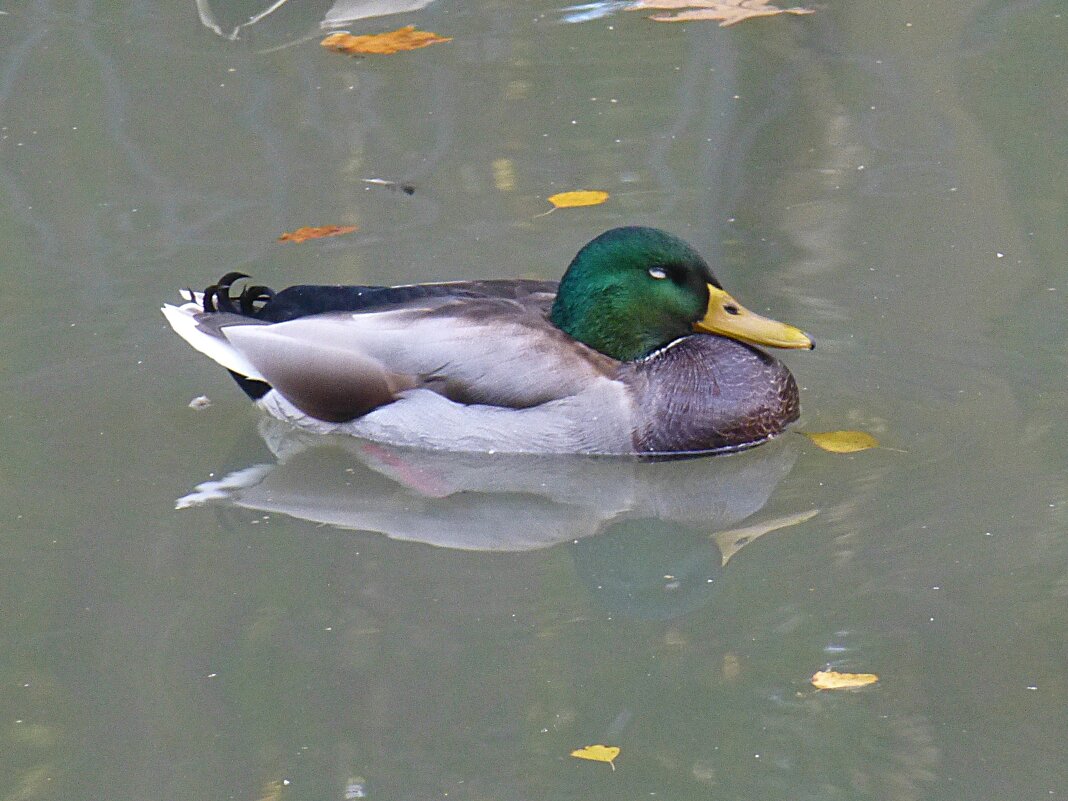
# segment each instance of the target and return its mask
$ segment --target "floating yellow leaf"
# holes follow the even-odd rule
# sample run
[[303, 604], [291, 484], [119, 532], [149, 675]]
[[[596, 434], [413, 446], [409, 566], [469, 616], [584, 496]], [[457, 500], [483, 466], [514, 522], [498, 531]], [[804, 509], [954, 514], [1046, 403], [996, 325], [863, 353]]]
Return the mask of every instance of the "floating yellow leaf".
[[800, 432], [823, 450], [835, 453], [852, 453], [878, 447], [880, 442], [871, 435], [862, 431], [844, 430], [840, 431], [820, 432]]
[[383, 55], [423, 48], [433, 44], [451, 41], [451, 37], [442, 37], [432, 32], [420, 31], [413, 26], [406, 26], [393, 31], [377, 34], [355, 36], [344, 32], [334, 33], [324, 38], [320, 43], [323, 47], [348, 55]]
[[556, 208], [568, 208], [598, 205], [605, 202], [609, 198], [609, 193], [601, 190], [580, 190], [578, 191], [571, 191], [554, 194], [546, 199]]
[[613, 771], [615, 770], [614, 765], [614, 759], [620, 754], [620, 747], [608, 746], [598, 744], [588, 746], [572, 751], [570, 755], [577, 758], [609, 763]]
[[790, 8], [780, 8], [764, 3], [759, 0], [637, 0], [627, 10], [676, 9], [687, 9], [675, 14], [658, 14], [649, 18], [655, 21], [672, 22], [710, 20], [719, 21], [721, 27], [727, 27], [751, 18], [790, 14], [801, 15], [815, 13], [812, 9], [796, 7]]
[[818, 689], [824, 690], [841, 689], [850, 689], [862, 687], [877, 682], [880, 678], [875, 674], [867, 674], [841, 673], [834, 671], [818, 671], [811, 677], [811, 683]]
[[297, 243], [301, 243], [308, 240], [322, 238], [338, 236], [351, 233], [357, 230], [357, 226], [343, 226], [332, 225], [316, 227], [306, 226], [290, 232], [284, 233], [278, 237], [278, 241], [287, 241]]

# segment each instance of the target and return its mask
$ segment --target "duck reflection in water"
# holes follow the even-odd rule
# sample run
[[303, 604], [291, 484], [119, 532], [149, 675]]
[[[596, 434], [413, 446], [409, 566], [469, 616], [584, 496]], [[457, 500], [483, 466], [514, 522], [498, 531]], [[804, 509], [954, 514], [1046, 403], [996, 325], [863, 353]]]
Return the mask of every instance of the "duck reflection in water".
[[274, 458], [202, 484], [176, 502], [177, 509], [216, 502], [352, 530], [376, 532], [394, 539], [466, 551], [489, 552], [526, 552], [568, 542], [578, 573], [595, 598], [613, 612], [646, 619], [667, 619], [704, 605], [716, 590], [721, 571], [741, 547], [764, 533], [808, 519], [814, 510], [742, 528], [738, 525], [764, 507], [775, 488], [792, 469], [797, 453], [788, 438], [758, 448], [723, 456], [654, 462], [616, 458], [469, 454], [396, 448], [349, 437], [324, 437], [296, 429], [280, 421], [263, 418], [259, 432]]

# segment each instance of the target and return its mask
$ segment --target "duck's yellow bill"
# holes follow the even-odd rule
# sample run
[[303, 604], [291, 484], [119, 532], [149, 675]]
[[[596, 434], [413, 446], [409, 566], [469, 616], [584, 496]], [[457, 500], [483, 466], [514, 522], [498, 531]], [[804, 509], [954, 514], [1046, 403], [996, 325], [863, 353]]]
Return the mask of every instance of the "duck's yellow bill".
[[796, 327], [767, 318], [748, 310], [722, 289], [708, 285], [709, 301], [705, 317], [693, 325], [697, 331], [723, 335], [749, 343], [773, 347], [793, 349], [813, 349], [815, 344], [810, 337]]

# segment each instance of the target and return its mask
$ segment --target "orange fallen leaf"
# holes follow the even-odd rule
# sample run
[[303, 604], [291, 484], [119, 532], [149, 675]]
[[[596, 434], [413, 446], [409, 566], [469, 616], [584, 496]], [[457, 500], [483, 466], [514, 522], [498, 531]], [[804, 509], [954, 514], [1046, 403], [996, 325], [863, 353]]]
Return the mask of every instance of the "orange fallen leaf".
[[306, 226], [284, 233], [278, 237], [278, 241], [287, 241], [297, 243], [301, 243], [311, 239], [315, 239], [339, 236], [351, 233], [357, 230], [357, 226], [343, 226], [332, 225], [316, 227]]
[[654, 21], [667, 22], [675, 22], [709, 20], [719, 21], [721, 27], [727, 27], [752, 18], [789, 14], [802, 15], [814, 13], [812, 9], [796, 7], [790, 8], [780, 8], [764, 3], [759, 0], [637, 0], [627, 10], [686, 9], [676, 14], [660, 14], [649, 17]]
[[452, 41], [451, 37], [443, 37], [431, 32], [417, 30], [414, 26], [407, 26], [385, 33], [355, 36], [344, 32], [334, 33], [324, 38], [320, 43], [325, 48], [349, 55], [383, 55], [418, 49], [432, 45]]
[[841, 430], [843, 431], [815, 432], [800, 432], [823, 450], [835, 453], [852, 453], [878, 447], [880, 442], [872, 435], [862, 431]]
[[568, 208], [598, 205], [605, 202], [609, 198], [609, 193], [601, 190], [579, 190], [554, 194], [546, 199], [556, 208]]
[[834, 671], [817, 671], [811, 678], [812, 685], [821, 690], [844, 689], [852, 689], [862, 687], [876, 682], [880, 679], [876, 674], [862, 673], [864, 674], [842, 673]]
[[572, 751], [570, 755], [577, 758], [609, 763], [613, 771], [615, 770], [614, 763], [614, 759], [619, 755], [621, 748], [613, 746], [607, 746], [598, 744], [588, 746]]

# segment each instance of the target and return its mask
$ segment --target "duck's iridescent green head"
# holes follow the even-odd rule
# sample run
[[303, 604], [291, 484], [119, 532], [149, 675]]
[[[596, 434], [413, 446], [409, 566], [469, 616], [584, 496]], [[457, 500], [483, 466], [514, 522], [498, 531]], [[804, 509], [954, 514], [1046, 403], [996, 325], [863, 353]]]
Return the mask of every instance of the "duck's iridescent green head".
[[617, 360], [635, 360], [679, 338], [697, 332], [717, 333], [752, 343], [791, 348], [812, 348], [812, 341], [798, 329], [749, 312], [723, 290], [704, 259], [686, 242], [659, 229], [635, 226], [612, 229], [593, 239], [578, 252], [562, 279], [551, 313], [551, 322], [577, 340]]

